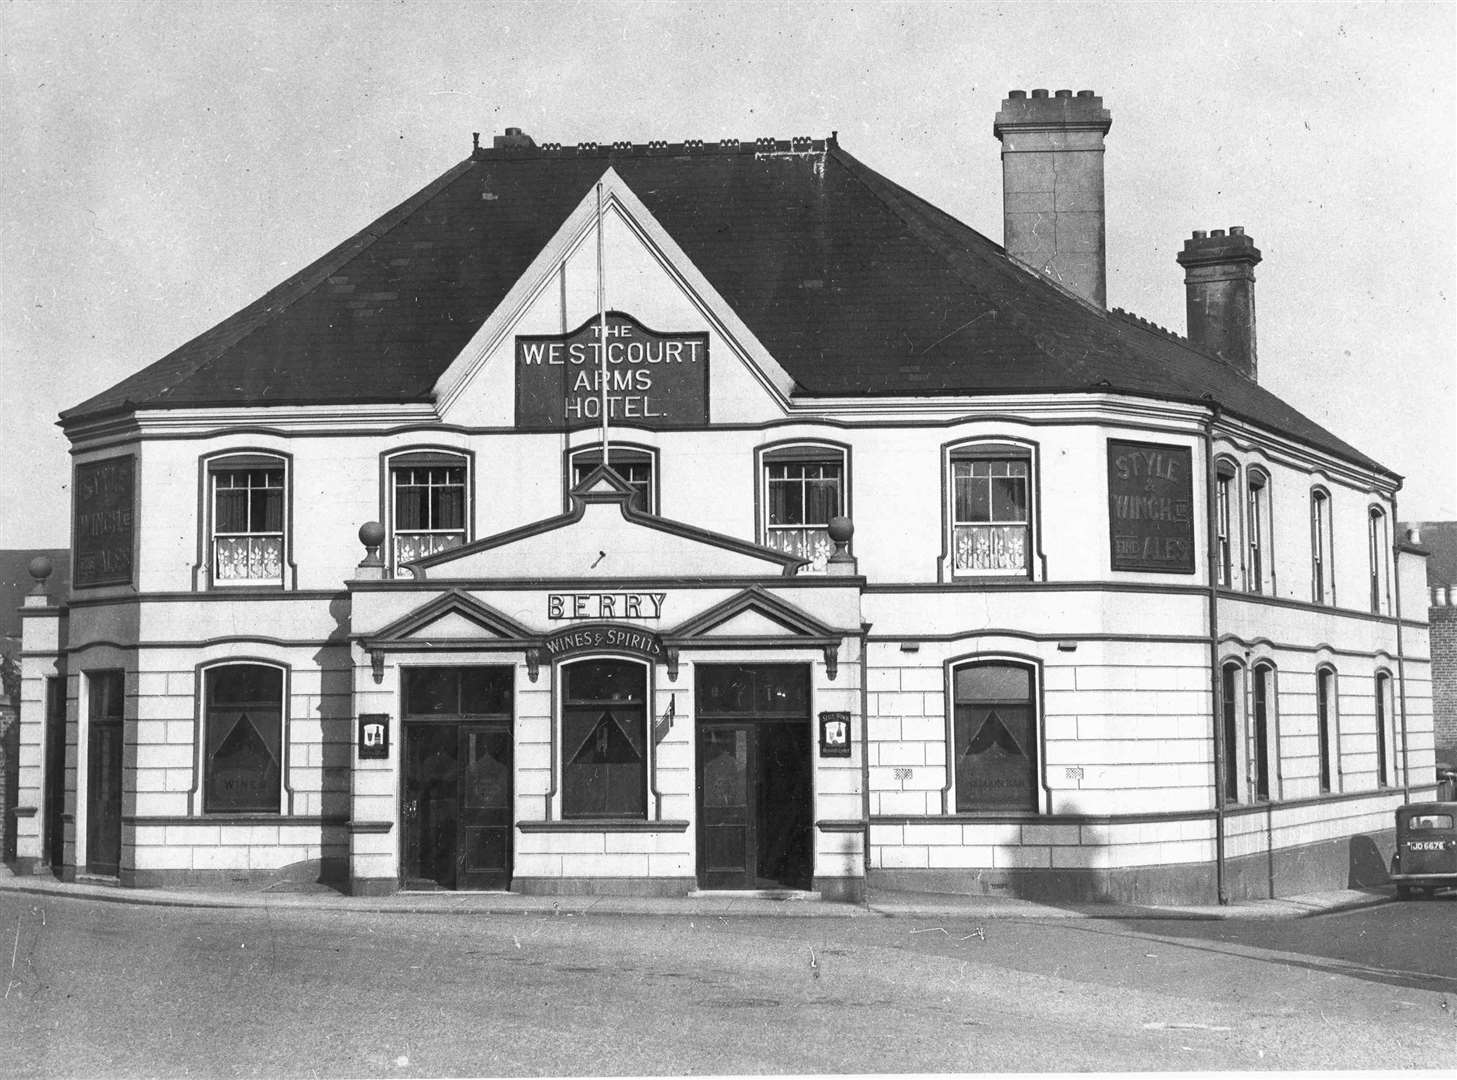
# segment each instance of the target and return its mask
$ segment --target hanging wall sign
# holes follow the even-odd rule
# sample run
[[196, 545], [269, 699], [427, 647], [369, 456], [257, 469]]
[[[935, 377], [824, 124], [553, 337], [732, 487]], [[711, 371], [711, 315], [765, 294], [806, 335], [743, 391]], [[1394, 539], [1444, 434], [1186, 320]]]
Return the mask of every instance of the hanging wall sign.
[[116, 584], [130, 584], [133, 576], [134, 548], [134, 457], [127, 455], [76, 465], [74, 475], [74, 494], [73, 585], [79, 588]]
[[359, 714], [358, 719], [358, 755], [361, 760], [380, 759], [387, 759], [389, 755], [389, 719], [387, 714]]
[[[606, 400], [609, 421], [656, 429], [701, 426], [708, 421], [708, 333], [657, 333], [622, 312], [609, 312], [606, 321]], [[564, 335], [517, 336], [515, 346], [516, 378], [516, 426], [560, 430], [602, 423], [602, 329], [596, 316], [575, 331]]]
[[820, 757], [825, 758], [844, 758], [851, 756], [850, 723], [850, 713], [847, 711], [819, 712], [820, 748]]
[[1113, 570], [1189, 573], [1195, 572], [1195, 553], [1192, 477], [1192, 451], [1187, 447], [1108, 439], [1108, 474], [1111, 566]]

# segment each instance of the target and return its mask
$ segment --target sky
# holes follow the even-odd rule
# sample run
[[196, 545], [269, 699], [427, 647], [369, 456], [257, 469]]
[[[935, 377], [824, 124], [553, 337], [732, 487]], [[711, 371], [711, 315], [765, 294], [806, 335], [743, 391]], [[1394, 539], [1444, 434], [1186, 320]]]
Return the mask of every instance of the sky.
[[1398, 508], [1402, 520], [1457, 520], [1457, 151], [1457, 6], [1450, 3], [668, 3], [248, 2], [0, 2], [0, 547], [59, 547], [68, 544], [69, 456], [55, 416], [213, 326], [468, 156], [474, 130], [486, 141], [510, 125], [559, 143], [837, 135], [850, 154], [1000, 242], [1000, 155], [991, 122], [1009, 89], [1094, 89], [1113, 115], [1106, 156], [1108, 303], [1184, 333], [1184, 284], [1174, 257], [1192, 230], [1244, 226], [1264, 256], [1256, 277], [1260, 381], [1328, 429], [1405, 477]]

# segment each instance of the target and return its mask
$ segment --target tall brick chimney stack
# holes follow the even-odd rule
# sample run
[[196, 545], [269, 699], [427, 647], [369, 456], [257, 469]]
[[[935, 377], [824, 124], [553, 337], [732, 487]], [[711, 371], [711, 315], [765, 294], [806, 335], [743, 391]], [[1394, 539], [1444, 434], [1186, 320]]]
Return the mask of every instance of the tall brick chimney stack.
[[1004, 195], [1004, 247], [1018, 260], [1099, 306], [1106, 307], [1104, 138], [1111, 126], [1111, 116], [1092, 91], [1058, 90], [1052, 98], [1044, 88], [1031, 91], [1010, 91], [994, 121], [994, 134], [1002, 143]]
[[1241, 227], [1231, 227], [1227, 235], [1223, 230], [1195, 231], [1176, 258], [1185, 271], [1188, 338], [1194, 346], [1220, 358], [1253, 381], [1257, 379], [1254, 267], [1261, 261], [1261, 254]]

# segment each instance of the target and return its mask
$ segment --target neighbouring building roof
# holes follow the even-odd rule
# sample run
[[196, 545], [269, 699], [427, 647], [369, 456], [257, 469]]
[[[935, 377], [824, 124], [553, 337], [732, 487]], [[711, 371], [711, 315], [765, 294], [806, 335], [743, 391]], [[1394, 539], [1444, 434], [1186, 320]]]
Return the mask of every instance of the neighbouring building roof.
[[1105, 391], [1188, 401], [1214, 400], [1225, 410], [1369, 468], [1389, 472], [1270, 393], [1172, 334], [1075, 298], [1010, 258], [1002, 247], [862, 164], [832, 139], [753, 143], [483, 148], [265, 296], [135, 375], [62, 414], [63, 425], [112, 412], [198, 406], [429, 402], [434, 383], [610, 165], [795, 381], [797, 395], [923, 395]]
[[1445, 587], [1457, 585], [1457, 521], [1429, 522], [1404, 522], [1399, 525], [1400, 530], [1415, 529], [1419, 531], [1419, 545], [1430, 553], [1425, 567], [1428, 587]]

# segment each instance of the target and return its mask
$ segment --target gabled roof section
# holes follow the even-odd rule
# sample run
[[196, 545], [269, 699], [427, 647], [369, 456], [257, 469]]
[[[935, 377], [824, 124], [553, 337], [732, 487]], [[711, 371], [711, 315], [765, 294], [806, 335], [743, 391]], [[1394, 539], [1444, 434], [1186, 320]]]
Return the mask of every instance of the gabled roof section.
[[652, 577], [682, 577], [700, 580], [724, 577], [791, 577], [807, 560], [746, 541], [638, 510], [632, 503], [635, 492], [610, 469], [599, 465], [569, 492], [569, 511], [423, 558], [407, 565], [417, 579], [482, 581], [519, 578], [550, 580], [589, 579], [595, 581]]
[[832, 628], [799, 608], [758, 586], [752, 586], [687, 620], [678, 626], [661, 634], [665, 643], [679, 645], [706, 638], [716, 642], [720, 636], [726, 640], [789, 636], [802, 639], [805, 644], [822, 645], [838, 644], [843, 637], [856, 631]]
[[375, 632], [363, 638], [366, 647], [375, 648], [407, 644], [418, 646], [427, 643], [493, 638], [516, 642], [537, 640], [538, 635], [515, 620], [460, 590], [453, 589], [442, 594]]
[[248, 307], [151, 366], [62, 415], [62, 424], [141, 408], [372, 403], [431, 403], [434, 386], [609, 166], [776, 361], [795, 379], [797, 397], [1102, 392], [1218, 404], [1226, 411], [1387, 475], [1391, 473], [1245, 377], [1182, 341], [1093, 307], [1017, 263], [1000, 246], [867, 167], [829, 139], [482, 148], [358, 234]]

